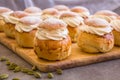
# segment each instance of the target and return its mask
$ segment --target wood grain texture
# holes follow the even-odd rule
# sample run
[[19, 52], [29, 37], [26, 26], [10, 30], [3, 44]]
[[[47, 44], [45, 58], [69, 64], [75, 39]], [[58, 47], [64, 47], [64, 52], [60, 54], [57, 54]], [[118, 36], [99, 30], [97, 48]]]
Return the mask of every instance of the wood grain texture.
[[103, 53], [91, 54], [82, 52], [76, 44], [72, 44], [72, 55], [67, 58], [67, 59], [60, 61], [48, 61], [43, 59], [39, 59], [34, 52], [34, 50], [32, 49], [23, 48], [19, 47], [14, 39], [7, 38], [4, 33], [0, 33], [0, 43], [1, 43], [13, 51], [20, 56], [25, 60], [31, 64], [37, 66], [37, 68], [41, 71], [45, 72], [54, 71], [58, 68], [65, 69], [74, 67], [86, 65], [99, 62], [110, 60], [120, 58], [120, 48], [118, 47], [114, 47], [111, 51], [107, 53]]

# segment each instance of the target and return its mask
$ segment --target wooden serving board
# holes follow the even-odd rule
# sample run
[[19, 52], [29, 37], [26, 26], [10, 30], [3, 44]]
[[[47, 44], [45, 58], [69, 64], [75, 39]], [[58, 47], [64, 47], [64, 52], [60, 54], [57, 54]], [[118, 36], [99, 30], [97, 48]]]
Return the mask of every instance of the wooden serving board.
[[0, 42], [4, 45], [6, 46], [20, 56], [25, 60], [31, 64], [37, 66], [37, 68], [41, 71], [45, 72], [57, 70], [55, 69], [59, 68], [64, 69], [74, 67], [85, 65], [86, 65], [99, 62], [110, 60], [120, 58], [120, 48], [118, 47], [114, 47], [110, 52], [106, 53], [99, 53], [95, 54], [95, 53], [93, 54], [85, 53], [81, 51], [80, 50], [78, 46], [76, 45], [78, 44], [72, 44], [72, 55], [67, 58], [67, 59], [60, 61], [48, 61], [43, 59], [39, 59], [34, 52], [34, 50], [32, 49], [23, 48], [19, 47], [14, 39], [7, 38], [4, 33], [0, 33]]

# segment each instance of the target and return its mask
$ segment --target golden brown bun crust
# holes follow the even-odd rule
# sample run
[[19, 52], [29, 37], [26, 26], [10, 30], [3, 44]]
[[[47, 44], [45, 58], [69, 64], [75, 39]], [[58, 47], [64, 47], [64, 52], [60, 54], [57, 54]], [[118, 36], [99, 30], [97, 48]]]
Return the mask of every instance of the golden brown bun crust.
[[3, 29], [5, 23], [3, 19], [0, 19], [0, 32], [1, 32], [5, 31]]
[[55, 15], [59, 14], [59, 11], [57, 9], [53, 8], [46, 8], [48, 9], [44, 9], [42, 12], [42, 15], [46, 14]]
[[28, 13], [36, 13], [41, 12], [41, 9], [37, 7], [29, 7], [24, 10], [24, 11]]
[[80, 32], [79, 37], [78, 35], [77, 43], [79, 47], [80, 47], [82, 51], [90, 53], [104, 52], [108, 52], [109, 51], [113, 48], [114, 44], [114, 38], [112, 33], [107, 34], [103, 36], [99, 36], [97, 35], [84, 32]]
[[10, 23], [5, 23], [3, 29], [7, 37], [12, 38], [14, 39], [15, 37], [15, 25]]
[[71, 40], [69, 36], [65, 39], [57, 41], [53, 40], [40, 40], [36, 38], [35, 41], [35, 43], [34, 50], [38, 57], [41, 58], [49, 60], [61, 60], [67, 58], [71, 53]]
[[66, 28], [67, 26], [67, 24], [61, 20], [53, 18], [49, 18], [45, 20], [38, 26], [41, 28], [43, 28], [49, 30], [54, 30], [62, 28]]
[[72, 42], [74, 43], [78, 40], [76, 40], [78, 36], [79, 31], [79, 27], [71, 27], [68, 25], [67, 27], [69, 32], [69, 36], [70, 36]]
[[57, 5], [53, 7], [59, 11], [69, 11], [69, 7], [68, 7], [64, 5]]
[[60, 17], [61, 19], [67, 17], [74, 17], [78, 16], [78, 14], [73, 12], [67, 12], [69, 11], [61, 13]]
[[70, 11], [79, 13], [82, 12], [88, 12], [90, 11], [86, 8], [82, 6], [77, 6], [70, 9], [72, 10]]
[[12, 11], [11, 9], [3, 7], [0, 7], [0, 13], [2, 13]]
[[96, 27], [104, 27], [108, 26], [109, 23], [105, 20], [100, 18], [87, 18], [89, 19], [85, 19], [84, 23], [89, 26]]
[[29, 15], [29, 14], [23, 11], [14, 11], [14, 12], [9, 15], [11, 15], [18, 18], [21, 18]]
[[116, 16], [117, 18], [118, 14], [112, 11], [108, 10], [102, 10], [97, 12], [96, 11], [95, 15], [101, 15], [112, 16]]
[[34, 44], [34, 39], [36, 30], [33, 30], [29, 32], [21, 32], [23, 33], [16, 31], [15, 32], [15, 37], [17, 44], [21, 47], [29, 48], [33, 48]]
[[113, 32], [115, 45], [118, 46], [120, 46], [120, 36], [119, 38], [120, 33], [120, 32], [119, 32], [115, 30], [111, 31]]

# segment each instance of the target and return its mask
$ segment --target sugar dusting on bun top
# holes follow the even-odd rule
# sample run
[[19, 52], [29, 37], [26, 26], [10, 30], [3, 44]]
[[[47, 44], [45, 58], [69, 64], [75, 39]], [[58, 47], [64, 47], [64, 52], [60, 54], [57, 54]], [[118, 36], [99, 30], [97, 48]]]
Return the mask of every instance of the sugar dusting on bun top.
[[66, 28], [67, 26], [67, 24], [61, 20], [54, 18], [49, 18], [45, 20], [40, 24], [40, 26], [38, 27], [43, 28], [49, 30], [53, 30], [62, 28]]
[[11, 9], [3, 7], [0, 7], [0, 14], [3, 13], [13, 11]]
[[21, 11], [15, 11], [9, 15], [13, 16], [17, 18], [21, 18], [29, 15], [27, 12]]
[[119, 15], [116, 13], [112, 11], [108, 10], [102, 10], [97, 12], [93, 15], [103, 15], [108, 16], [113, 19], [116, 19]]
[[51, 15], [55, 15], [58, 14], [58, 10], [53, 8], [46, 8], [48, 9], [44, 9], [42, 12], [42, 15], [47, 14]]
[[24, 11], [28, 13], [37, 13], [41, 12], [41, 9], [37, 7], [29, 7], [24, 10]]
[[71, 8], [71, 11], [74, 12], [78, 13], [78, 14], [84, 18], [88, 18], [90, 15], [90, 13], [88, 9], [82, 6], [78, 6]]
[[77, 6], [70, 9], [72, 10], [70, 11], [75, 12], [79, 12], [77, 13], [84, 12], [88, 12], [90, 11], [86, 8], [82, 6]]
[[108, 26], [109, 23], [105, 20], [100, 18], [88, 18], [90, 19], [86, 19], [84, 22], [86, 25], [98, 28], [100, 27], [104, 27]]
[[68, 7], [64, 5], [57, 5], [53, 7], [59, 11], [69, 11], [69, 7]]

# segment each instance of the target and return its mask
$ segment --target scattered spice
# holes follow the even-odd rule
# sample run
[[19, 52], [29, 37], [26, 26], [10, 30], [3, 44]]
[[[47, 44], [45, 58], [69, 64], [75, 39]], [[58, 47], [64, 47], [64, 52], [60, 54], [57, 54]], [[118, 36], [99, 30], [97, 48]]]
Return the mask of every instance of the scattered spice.
[[57, 69], [56, 73], [57, 71], [57, 74], [61, 75], [63, 72], [61, 69]]
[[18, 72], [21, 71], [21, 67], [20, 66], [16, 66], [18, 67], [15, 67], [14, 72]]
[[38, 72], [34, 72], [34, 76], [37, 78], [41, 78], [41, 74]]
[[9, 60], [4, 56], [0, 58], [0, 60], [1, 62]]
[[33, 70], [29, 70], [27, 73], [27, 74], [32, 75], [34, 75], [34, 71]]
[[13, 63], [11, 63], [8, 67], [9, 70], [14, 70], [17, 66], [17, 64]]
[[11, 80], [21, 80], [18, 78], [14, 78]]
[[6, 61], [6, 65], [8, 65], [8, 66], [12, 63], [9, 61], [10, 60]]
[[54, 77], [55, 76], [51, 73], [48, 73], [48, 78], [50, 79]]
[[27, 68], [23, 68], [20, 70], [24, 73], [26, 73], [30, 70]]
[[6, 79], [10, 76], [7, 74], [1, 74], [0, 76], [0, 80]]

